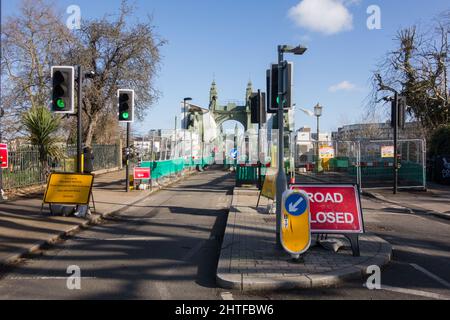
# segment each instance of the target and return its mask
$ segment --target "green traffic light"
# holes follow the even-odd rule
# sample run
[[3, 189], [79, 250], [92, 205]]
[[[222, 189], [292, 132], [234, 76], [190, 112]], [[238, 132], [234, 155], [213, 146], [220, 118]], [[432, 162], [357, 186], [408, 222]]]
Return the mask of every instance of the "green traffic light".
[[58, 99], [56, 105], [57, 103], [58, 108], [64, 109], [65, 107], [65, 103], [63, 99]]
[[129, 113], [128, 112], [124, 112], [123, 114], [122, 112], [122, 118], [125, 119], [129, 119]]

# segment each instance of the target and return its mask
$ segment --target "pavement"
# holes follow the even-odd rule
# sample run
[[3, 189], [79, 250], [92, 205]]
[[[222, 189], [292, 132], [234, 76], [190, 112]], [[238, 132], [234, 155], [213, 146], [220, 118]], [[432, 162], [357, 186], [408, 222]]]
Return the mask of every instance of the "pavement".
[[[268, 199], [261, 203], [260, 208], [256, 208], [258, 192], [236, 188], [234, 192], [232, 205], [230, 211], [217, 272], [217, 282], [222, 288], [247, 292], [263, 290], [274, 290], [314, 288], [335, 286], [354, 279], [361, 279], [367, 275], [368, 267], [376, 265], [382, 268], [390, 262], [392, 253], [392, 246], [387, 242], [374, 234], [365, 234], [360, 237], [361, 257], [353, 257], [351, 250], [347, 246], [336, 253], [329, 251], [318, 245], [314, 246], [304, 255], [302, 263], [295, 263], [287, 253], [276, 247], [275, 238], [276, 217], [267, 213]], [[342, 242], [347, 241], [342, 237], [334, 236], [335, 240]]]
[[125, 193], [125, 171], [116, 171], [96, 176], [93, 193], [97, 211], [88, 219], [73, 217], [51, 216], [47, 204], [41, 214], [42, 194], [33, 194], [28, 197], [23, 197], [13, 200], [0, 203], [0, 266], [12, 264], [26, 255], [37, 251], [48, 244], [53, 244], [65, 236], [72, 234], [89, 225], [100, 223], [102, 219], [127, 208], [147, 197], [154, 192], [158, 191], [160, 187], [155, 188], [151, 191], [137, 191]]
[[371, 190], [366, 190], [365, 194], [381, 201], [395, 205], [401, 208], [407, 209], [410, 213], [421, 214], [427, 214], [436, 216], [445, 219], [450, 220], [450, 186], [439, 185], [435, 184], [429, 184], [426, 191], [401, 189], [395, 196], [391, 189]]

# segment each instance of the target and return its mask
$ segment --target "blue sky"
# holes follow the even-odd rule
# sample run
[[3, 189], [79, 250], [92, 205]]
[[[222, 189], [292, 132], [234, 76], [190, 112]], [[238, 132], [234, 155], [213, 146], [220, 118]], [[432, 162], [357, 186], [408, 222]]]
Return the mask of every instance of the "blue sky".
[[[448, 0], [286, 0], [230, 0], [226, 1], [204, 0], [134, 0], [138, 8], [137, 17], [142, 20], [149, 14], [153, 16], [157, 31], [168, 43], [162, 50], [163, 62], [156, 85], [163, 95], [159, 101], [148, 113], [147, 119], [136, 127], [138, 131], [147, 131], [154, 128], [173, 129], [175, 116], [180, 112], [180, 101], [187, 96], [194, 98], [194, 103], [208, 107], [209, 90], [214, 74], [218, 87], [220, 100], [244, 100], [247, 82], [251, 78], [255, 90], [259, 88], [265, 90], [265, 71], [271, 62], [277, 61], [276, 48], [278, 44], [306, 44], [310, 50], [302, 57], [293, 56], [287, 58], [295, 63], [295, 103], [301, 107], [311, 109], [318, 101], [325, 107], [322, 128], [331, 131], [343, 124], [359, 120], [365, 112], [364, 106], [365, 100], [370, 91], [369, 78], [377, 63], [386, 52], [394, 48], [393, 38], [398, 29], [417, 23], [426, 25], [441, 12], [450, 9]], [[55, 0], [63, 14], [69, 5], [75, 4], [80, 6], [84, 19], [116, 12], [121, 0]], [[382, 30], [368, 30], [366, 23], [369, 16], [366, 11], [369, 5], [378, 5], [381, 10]], [[2, 15], [7, 16], [17, 11], [19, 0], [2, 0]], [[315, 129], [315, 120], [298, 111], [296, 117], [296, 127], [307, 125]]]

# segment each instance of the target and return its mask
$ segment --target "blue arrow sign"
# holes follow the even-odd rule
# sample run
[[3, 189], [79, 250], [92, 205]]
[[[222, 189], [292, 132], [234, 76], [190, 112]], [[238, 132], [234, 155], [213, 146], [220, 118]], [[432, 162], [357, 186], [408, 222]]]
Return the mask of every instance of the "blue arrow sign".
[[302, 195], [297, 193], [294, 193], [288, 197], [285, 202], [285, 206], [286, 210], [290, 215], [295, 216], [300, 216], [304, 214], [307, 210], [308, 206], [308, 202], [306, 198]]
[[232, 149], [230, 153], [231, 158], [234, 160], [236, 160], [238, 157], [238, 150], [236, 149]]

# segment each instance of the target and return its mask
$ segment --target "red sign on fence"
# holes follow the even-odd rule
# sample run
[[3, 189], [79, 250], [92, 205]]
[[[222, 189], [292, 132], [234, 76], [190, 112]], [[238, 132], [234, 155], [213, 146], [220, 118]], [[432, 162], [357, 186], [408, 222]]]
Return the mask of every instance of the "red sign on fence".
[[0, 165], [2, 169], [4, 169], [8, 168], [8, 149], [6, 144], [0, 144]]
[[311, 221], [311, 230], [313, 233], [334, 234], [359, 234], [364, 233], [364, 225], [359, 192], [357, 187], [352, 185], [293, 185], [290, 189], [306, 191], [310, 199]]
[[134, 171], [134, 179], [137, 180], [147, 180], [151, 179], [151, 172], [150, 168], [135, 168]]

